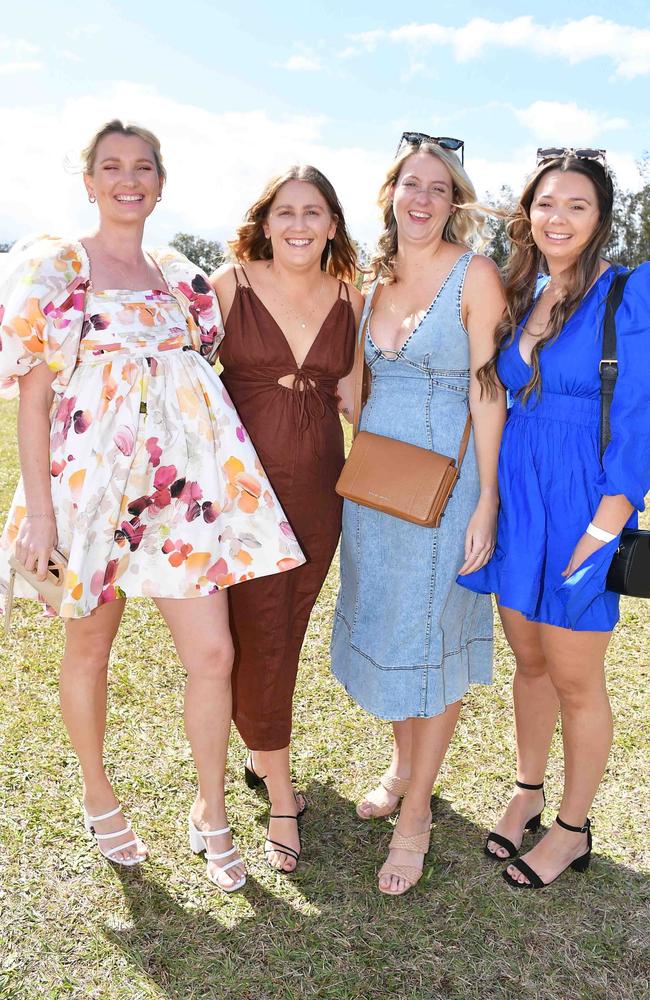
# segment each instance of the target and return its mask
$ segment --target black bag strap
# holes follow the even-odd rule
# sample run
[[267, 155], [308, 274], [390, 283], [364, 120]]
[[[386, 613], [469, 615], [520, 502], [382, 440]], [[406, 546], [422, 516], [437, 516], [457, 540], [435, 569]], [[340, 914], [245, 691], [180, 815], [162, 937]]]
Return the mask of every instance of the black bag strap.
[[601, 459], [611, 439], [610, 412], [618, 371], [616, 329], [615, 317], [623, 297], [624, 289], [631, 272], [618, 271], [613, 280], [606, 301], [603, 331], [602, 353], [599, 369], [601, 381], [601, 411], [600, 434], [600, 449]]

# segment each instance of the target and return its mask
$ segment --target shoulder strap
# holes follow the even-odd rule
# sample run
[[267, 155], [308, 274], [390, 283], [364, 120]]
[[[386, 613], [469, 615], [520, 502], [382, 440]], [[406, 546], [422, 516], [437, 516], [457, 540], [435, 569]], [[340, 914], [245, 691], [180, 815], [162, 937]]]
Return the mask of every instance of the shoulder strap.
[[367, 330], [372, 312], [383, 290], [383, 285], [380, 281], [375, 287], [367, 309], [365, 318], [357, 341], [354, 365], [354, 400], [353, 423], [353, 437], [357, 435], [362, 406], [363, 379], [365, 360], [364, 350]]
[[350, 301], [350, 296], [348, 287], [346, 282], [339, 279], [339, 293], [338, 297], [342, 299], [342, 291], [344, 291], [348, 304]]
[[631, 272], [618, 271], [613, 280], [606, 301], [603, 331], [602, 355], [599, 367], [601, 382], [600, 453], [602, 458], [611, 438], [610, 415], [611, 405], [618, 373], [617, 349], [615, 316], [623, 297], [624, 289]]
[[[251, 287], [250, 280], [242, 264], [237, 262], [234, 266], [234, 272], [236, 284], [241, 287]], [[239, 274], [240, 269], [246, 283], [245, 285], [240, 281]]]

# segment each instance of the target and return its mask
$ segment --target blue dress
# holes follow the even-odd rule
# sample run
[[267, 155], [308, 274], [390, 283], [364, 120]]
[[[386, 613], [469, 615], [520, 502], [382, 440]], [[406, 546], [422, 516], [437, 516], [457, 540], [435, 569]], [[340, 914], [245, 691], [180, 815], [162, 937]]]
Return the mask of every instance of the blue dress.
[[[465, 529], [478, 500], [479, 484], [474, 447], [471, 439], [456, 487], [438, 529], [423, 527], [345, 500], [341, 549], [341, 578], [331, 648], [333, 672], [349, 693], [367, 711], [388, 720], [435, 716], [463, 697], [471, 683], [490, 683], [492, 674], [492, 610], [490, 598], [461, 589], [454, 580], [464, 560]], [[459, 257], [424, 317], [398, 352], [380, 350], [373, 342], [371, 320], [364, 351], [372, 376], [372, 390], [361, 417], [361, 429], [407, 442], [456, 457], [468, 413], [469, 345], [461, 314], [463, 285], [472, 254]]]
[[[606, 574], [619, 539], [602, 546], [567, 579], [561, 575], [603, 496], [623, 494], [638, 511], [644, 510], [644, 496], [650, 488], [650, 262], [637, 267], [628, 280], [616, 318], [619, 371], [611, 412], [612, 438], [601, 463], [599, 444], [601, 407], [599, 370], [605, 303], [615, 272], [611, 266], [599, 277], [553, 343], [540, 353], [541, 395], [532, 395], [524, 405], [516, 396], [529, 380], [531, 369], [521, 356], [519, 343], [525, 320], [520, 324], [513, 342], [502, 350], [497, 363], [498, 373], [512, 400], [503, 436], [499, 460], [500, 509], [496, 550], [491, 560], [480, 571], [458, 579], [460, 585], [481, 593], [496, 593], [502, 606], [520, 611], [529, 620], [581, 631], [611, 631], [619, 617], [619, 595], [606, 590]], [[637, 525], [636, 509], [630, 518], [628, 528]]]

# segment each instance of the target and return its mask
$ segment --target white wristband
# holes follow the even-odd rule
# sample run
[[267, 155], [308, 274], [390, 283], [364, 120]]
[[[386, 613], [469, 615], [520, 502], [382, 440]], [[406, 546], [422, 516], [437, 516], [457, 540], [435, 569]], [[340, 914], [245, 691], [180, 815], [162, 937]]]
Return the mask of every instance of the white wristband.
[[600, 528], [590, 522], [586, 529], [586, 533], [600, 541], [607, 543], [613, 541], [617, 536], [617, 535]]

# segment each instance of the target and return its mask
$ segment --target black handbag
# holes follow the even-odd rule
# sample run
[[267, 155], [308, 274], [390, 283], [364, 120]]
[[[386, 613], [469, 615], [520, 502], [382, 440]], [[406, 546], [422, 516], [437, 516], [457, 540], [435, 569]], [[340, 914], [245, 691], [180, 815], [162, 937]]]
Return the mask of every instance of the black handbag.
[[[638, 529], [623, 530], [618, 548], [611, 563], [607, 578], [607, 589], [626, 596], [641, 598], [650, 598], [650, 531]], [[630, 272], [618, 272], [613, 280], [606, 303], [603, 334], [602, 357], [599, 368], [601, 380], [601, 409], [600, 446], [601, 460], [611, 438], [610, 412], [618, 371], [615, 315], [622, 300], [625, 286]]]

